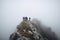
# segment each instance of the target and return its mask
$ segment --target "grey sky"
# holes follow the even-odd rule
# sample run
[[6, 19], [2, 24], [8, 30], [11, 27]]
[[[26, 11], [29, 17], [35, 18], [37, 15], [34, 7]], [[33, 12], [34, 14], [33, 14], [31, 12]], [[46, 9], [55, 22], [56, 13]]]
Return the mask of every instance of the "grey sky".
[[[9, 34], [11, 34], [19, 23], [20, 23], [21, 20], [22, 22], [22, 17], [25, 16], [33, 18], [36, 18], [42, 21], [42, 23], [43, 23], [48, 26], [52, 28], [52, 30], [56, 32], [58, 36], [59, 35], [60, 37], [59, 33], [60, 35], [60, 30], [59, 32], [60, 28], [60, 0], [0, 0], [0, 33], [1, 31], [0, 36], [1, 34], [0, 38], [1, 40], [5, 40], [3, 39], [8, 40], [5, 38], [8, 38], [9, 36]], [[8, 37], [6, 37], [6, 36], [7, 36]]]

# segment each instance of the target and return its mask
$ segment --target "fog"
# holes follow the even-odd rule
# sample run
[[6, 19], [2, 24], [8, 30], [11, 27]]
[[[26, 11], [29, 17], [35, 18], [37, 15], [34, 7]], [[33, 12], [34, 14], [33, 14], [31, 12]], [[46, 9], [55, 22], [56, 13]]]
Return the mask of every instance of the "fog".
[[60, 0], [0, 0], [0, 40], [8, 40], [11, 33], [15, 31], [16, 30], [16, 26], [22, 21], [22, 17], [25, 16], [33, 18], [31, 19], [35, 18], [39, 19], [42, 23], [48, 27], [51, 27], [52, 31], [54, 31], [60, 39], [60, 30], [59, 32], [60, 28]]

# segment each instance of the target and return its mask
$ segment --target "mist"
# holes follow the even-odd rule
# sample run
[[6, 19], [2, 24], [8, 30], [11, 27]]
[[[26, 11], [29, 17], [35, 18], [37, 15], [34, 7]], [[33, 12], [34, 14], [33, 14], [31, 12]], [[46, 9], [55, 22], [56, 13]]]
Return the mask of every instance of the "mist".
[[35, 18], [40, 19], [38, 20], [42, 22], [42, 24], [43, 24], [47, 26], [47, 27], [51, 27], [51, 30], [55, 32], [57, 35], [59, 39], [60, 37], [60, 30], [59, 32], [60, 28], [60, 0], [0, 0], [0, 40], [8, 40], [11, 33], [12, 33], [16, 30], [16, 26], [22, 21], [22, 17], [27, 16], [27, 17], [31, 17], [31, 19]]

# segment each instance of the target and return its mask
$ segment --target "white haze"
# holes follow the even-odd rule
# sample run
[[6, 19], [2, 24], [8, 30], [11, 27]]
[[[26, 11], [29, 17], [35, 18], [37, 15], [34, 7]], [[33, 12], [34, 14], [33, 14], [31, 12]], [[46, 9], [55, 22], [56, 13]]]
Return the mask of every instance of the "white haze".
[[60, 28], [60, 0], [0, 0], [0, 40], [8, 40], [9, 39], [9, 35], [13, 32], [15, 31], [17, 25], [22, 21], [22, 17], [25, 16], [33, 18], [31, 19], [35, 18], [39, 19], [43, 24], [47, 26], [52, 28], [53, 31], [55, 31], [59, 38], [60, 36], [60, 30], [59, 32]]

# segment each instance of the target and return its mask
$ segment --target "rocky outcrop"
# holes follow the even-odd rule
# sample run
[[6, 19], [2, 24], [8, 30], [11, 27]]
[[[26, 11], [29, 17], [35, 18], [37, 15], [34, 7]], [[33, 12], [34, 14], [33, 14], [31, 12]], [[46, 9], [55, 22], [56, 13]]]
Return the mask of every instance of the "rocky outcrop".
[[57, 38], [54, 32], [51, 31], [51, 29], [41, 25], [39, 21], [34, 19], [32, 22], [29, 18], [29, 21], [27, 17], [26, 18], [24, 17], [22, 22], [17, 26], [17, 30], [11, 34], [9, 40], [57, 40]]

